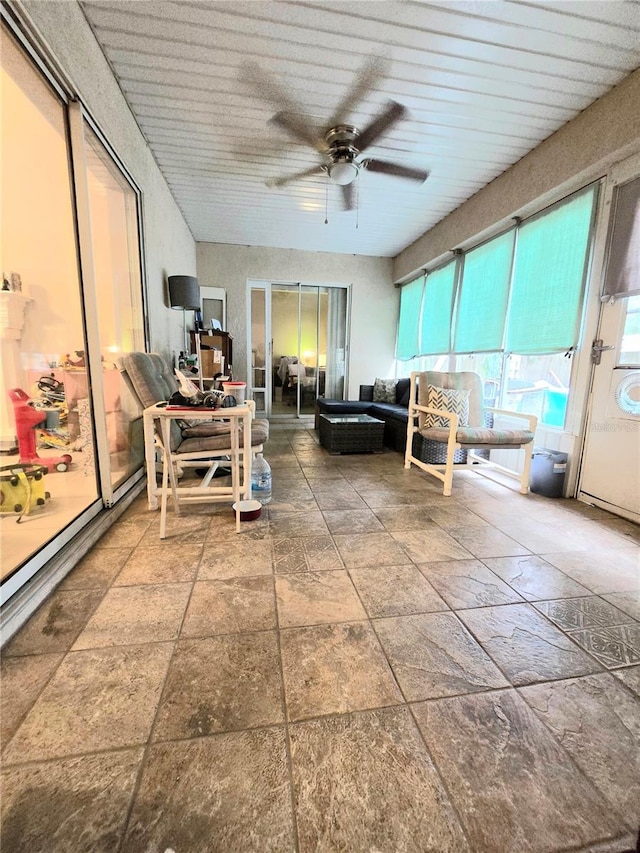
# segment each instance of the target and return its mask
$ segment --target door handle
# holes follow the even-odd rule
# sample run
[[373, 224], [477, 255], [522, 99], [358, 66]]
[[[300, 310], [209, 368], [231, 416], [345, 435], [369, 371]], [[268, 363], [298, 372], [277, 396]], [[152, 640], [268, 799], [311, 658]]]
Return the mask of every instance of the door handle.
[[601, 356], [602, 352], [616, 349], [614, 345], [603, 345], [603, 339], [597, 339], [593, 341], [591, 349], [591, 360], [593, 364], [598, 365], [601, 363]]

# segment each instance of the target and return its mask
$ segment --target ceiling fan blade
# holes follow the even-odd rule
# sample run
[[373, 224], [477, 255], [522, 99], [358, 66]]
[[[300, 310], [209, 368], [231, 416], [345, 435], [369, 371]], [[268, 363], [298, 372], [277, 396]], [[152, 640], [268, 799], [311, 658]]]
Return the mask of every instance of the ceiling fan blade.
[[347, 185], [343, 185], [340, 187], [342, 196], [343, 210], [350, 210], [354, 209], [355, 205], [354, 191], [354, 187], [353, 183]]
[[324, 151], [324, 140], [302, 108], [288, 93], [278, 81], [274, 75], [262, 68], [255, 62], [246, 62], [241, 65], [239, 77], [241, 82], [253, 89], [275, 105], [280, 107], [280, 111], [270, 121], [282, 127], [290, 133], [297, 139], [302, 141], [319, 151]]
[[388, 101], [384, 108], [379, 114], [357, 137], [356, 144], [360, 152], [364, 151], [397, 122], [407, 114], [406, 108], [402, 105], [393, 101]]
[[387, 75], [389, 66], [389, 60], [379, 56], [370, 56], [357, 73], [352, 85], [345, 96], [336, 108], [329, 122], [328, 127], [346, 123], [346, 120], [356, 105], [358, 105], [375, 86], [378, 81]]
[[326, 166], [318, 165], [300, 172], [290, 175], [268, 180], [265, 183], [268, 188], [280, 187], [299, 180], [316, 175], [320, 175], [326, 172]]
[[316, 129], [306, 116], [300, 113], [285, 111], [281, 111], [274, 115], [268, 122], [286, 130], [292, 137], [309, 145], [319, 152], [324, 152], [326, 147], [320, 131]]
[[404, 166], [400, 164], [374, 159], [368, 159], [362, 162], [362, 166], [368, 171], [376, 173], [380, 173], [394, 176], [419, 182], [424, 182], [429, 175], [429, 171]]

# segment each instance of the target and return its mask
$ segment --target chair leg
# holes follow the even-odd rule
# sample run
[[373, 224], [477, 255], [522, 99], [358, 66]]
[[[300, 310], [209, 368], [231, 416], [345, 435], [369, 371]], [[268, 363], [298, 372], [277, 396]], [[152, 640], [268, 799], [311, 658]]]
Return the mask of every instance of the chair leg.
[[520, 493], [525, 494], [529, 494], [530, 480], [530, 473], [532, 461], [533, 447], [533, 442], [531, 442], [523, 447], [525, 454], [523, 471], [520, 480]]

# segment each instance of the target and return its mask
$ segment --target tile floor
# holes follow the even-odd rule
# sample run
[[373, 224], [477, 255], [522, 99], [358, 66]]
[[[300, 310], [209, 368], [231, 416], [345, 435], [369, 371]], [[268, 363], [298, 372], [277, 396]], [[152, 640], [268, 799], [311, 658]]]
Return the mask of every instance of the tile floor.
[[4, 649], [2, 663], [3, 849], [11, 852], [208, 853], [343, 851], [347, 853], [581, 851], [616, 853], [634, 847], [640, 815], [640, 539], [638, 527], [579, 503], [524, 495], [472, 473], [457, 474], [452, 498], [442, 498], [436, 482], [417, 470], [404, 472], [399, 454], [329, 457], [308, 429], [273, 429], [266, 453], [273, 469], [274, 497], [266, 513], [236, 536], [229, 507], [200, 506], [169, 525], [169, 539], [160, 542], [158, 517], [139, 499]]

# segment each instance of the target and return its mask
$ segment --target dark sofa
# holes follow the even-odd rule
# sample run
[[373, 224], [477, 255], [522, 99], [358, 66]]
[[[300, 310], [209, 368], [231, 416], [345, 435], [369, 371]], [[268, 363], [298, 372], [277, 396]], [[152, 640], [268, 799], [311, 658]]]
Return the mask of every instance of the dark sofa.
[[[404, 455], [406, 444], [410, 379], [398, 379], [395, 390], [396, 396], [395, 403], [378, 402], [373, 400], [374, 385], [360, 385], [359, 401], [334, 400], [321, 397], [317, 398], [315, 413], [315, 430], [319, 429], [319, 418], [321, 414], [331, 415], [366, 414], [384, 421], [384, 446]], [[413, 435], [413, 454], [422, 461], [433, 464], [445, 463], [446, 459], [446, 445], [427, 440], [417, 433]], [[455, 463], [466, 462], [466, 450], [457, 450], [454, 459]]]

